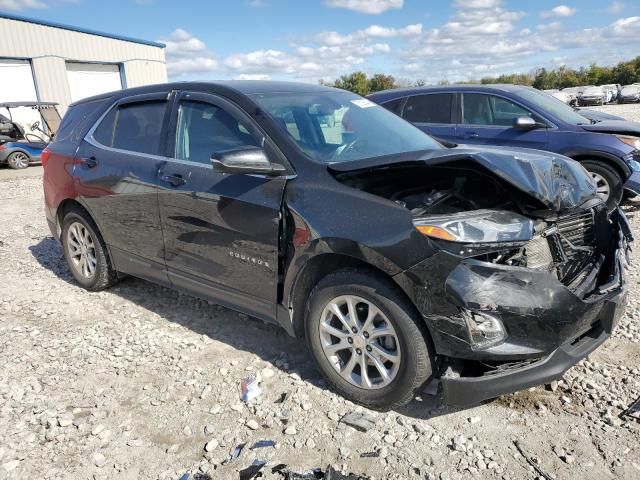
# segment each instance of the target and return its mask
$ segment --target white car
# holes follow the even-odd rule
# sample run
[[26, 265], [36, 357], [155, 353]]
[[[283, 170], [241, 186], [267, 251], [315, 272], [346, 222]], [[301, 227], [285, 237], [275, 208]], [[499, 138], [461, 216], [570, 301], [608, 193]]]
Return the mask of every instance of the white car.
[[580, 106], [591, 105], [603, 105], [606, 101], [607, 95], [604, 90], [602, 86], [590, 86], [585, 88], [582, 92], [578, 97], [578, 103]]
[[557, 89], [551, 89], [547, 90], [544, 90], [544, 92], [549, 94], [550, 95], [566, 104], [569, 104], [572, 98], [569, 94], [563, 91], [561, 91]]

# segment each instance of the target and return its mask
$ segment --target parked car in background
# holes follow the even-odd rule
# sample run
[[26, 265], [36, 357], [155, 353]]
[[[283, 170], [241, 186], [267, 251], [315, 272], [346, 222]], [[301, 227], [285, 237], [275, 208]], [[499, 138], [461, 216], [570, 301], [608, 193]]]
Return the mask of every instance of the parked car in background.
[[607, 102], [607, 94], [604, 89], [600, 86], [589, 86], [580, 93], [578, 97], [578, 106], [597, 105], [602, 105]]
[[[11, 168], [16, 169], [27, 168], [30, 164], [40, 162], [42, 151], [50, 140], [55, 134], [60, 123], [60, 117], [56, 107], [57, 103], [47, 102], [6, 102], [0, 104], [0, 112], [5, 112], [5, 114], [0, 113], [0, 165], [7, 165]], [[22, 125], [14, 121], [11, 111], [18, 108], [32, 108], [38, 110], [45, 125], [44, 129], [38, 120], [29, 126], [30, 131], [26, 131]]]
[[625, 187], [635, 194], [640, 193], [640, 123], [614, 120], [601, 121], [589, 120], [568, 106], [545, 93], [530, 87], [511, 85], [455, 85], [389, 90], [372, 94], [369, 98], [410, 121], [429, 134], [447, 141], [461, 144], [494, 145], [531, 148], [550, 151], [576, 159], [590, 172], [598, 186], [598, 192], [613, 210], [620, 201]]
[[305, 342], [328, 384], [347, 398], [371, 408], [387, 409], [406, 404], [433, 379], [440, 379], [447, 402], [467, 406], [501, 394], [554, 380], [604, 342], [616, 327], [627, 303], [625, 267], [633, 235], [622, 211], [608, 212], [586, 171], [575, 161], [549, 153], [478, 146], [447, 148], [396, 115], [350, 92], [309, 84], [231, 81], [211, 83], [173, 83], [126, 90], [87, 99], [70, 106], [55, 141], [43, 153], [46, 216], [53, 236], [61, 241], [68, 267], [78, 283], [92, 292], [109, 287], [124, 273], [173, 287], [279, 325]]
[[561, 90], [564, 93], [569, 96], [569, 100], [567, 103], [572, 106], [576, 106], [577, 104], [577, 98], [580, 92], [580, 87], [568, 87]]
[[570, 95], [566, 92], [561, 91], [557, 89], [549, 89], [547, 90], [542, 90], [546, 93], [566, 104], [569, 104], [571, 100], [571, 95]]
[[623, 87], [621, 91], [618, 99], [618, 103], [636, 103], [640, 102], [640, 84], [633, 84], [631, 85], [627, 85]]
[[605, 103], [612, 103], [617, 101], [621, 87], [620, 85], [614, 84], [606, 84], [602, 86], [603, 90], [605, 94]]

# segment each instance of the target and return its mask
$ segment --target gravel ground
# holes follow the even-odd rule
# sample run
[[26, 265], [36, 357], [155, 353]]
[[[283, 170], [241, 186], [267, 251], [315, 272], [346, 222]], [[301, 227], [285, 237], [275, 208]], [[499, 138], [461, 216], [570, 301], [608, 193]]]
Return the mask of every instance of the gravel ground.
[[[426, 394], [402, 410], [385, 413], [369, 412], [376, 424], [364, 433], [340, 423], [341, 416], [361, 409], [328, 391], [301, 344], [280, 330], [234, 312], [131, 277], [106, 292], [88, 293], [73, 283], [59, 247], [48, 232], [42, 210], [43, 198], [40, 178], [25, 178], [0, 180], [0, 376], [0, 479], [51, 478], [177, 479], [188, 470], [201, 478], [238, 479], [238, 471], [257, 459], [286, 464], [299, 471], [332, 464], [341, 469], [384, 479], [535, 478], [544, 478], [527, 460], [555, 479], [640, 479], [640, 422], [618, 418], [625, 407], [640, 396], [640, 270], [636, 264], [630, 274], [630, 306], [614, 336], [588, 358], [567, 373], [561, 382], [510, 395], [471, 409], [457, 411], [444, 406], [437, 397]], [[261, 376], [263, 396], [248, 405], [239, 400], [239, 381], [251, 373]], [[640, 235], [640, 203], [625, 206], [636, 234]], [[247, 444], [240, 457], [226, 465], [222, 463], [239, 443]], [[273, 439], [277, 447], [248, 450], [256, 440]], [[360, 457], [365, 452], [377, 452], [378, 458]]]

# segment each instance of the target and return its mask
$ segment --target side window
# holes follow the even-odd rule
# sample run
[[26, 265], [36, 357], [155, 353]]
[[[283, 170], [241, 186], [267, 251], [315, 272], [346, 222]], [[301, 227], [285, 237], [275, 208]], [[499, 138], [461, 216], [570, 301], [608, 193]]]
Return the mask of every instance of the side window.
[[260, 146], [260, 142], [251, 135], [248, 128], [226, 111], [209, 103], [194, 101], [182, 101], [179, 106], [176, 136], [176, 144], [175, 159], [186, 160], [205, 164], [209, 164], [213, 153], [245, 146]]
[[463, 94], [463, 123], [473, 125], [512, 126], [515, 118], [526, 116], [533, 116], [530, 111], [506, 99], [492, 95], [478, 94]]
[[149, 154], [159, 154], [161, 141], [160, 136], [166, 108], [166, 101], [150, 101], [138, 103], [126, 104], [113, 109], [106, 115], [94, 133], [94, 138], [103, 145], [123, 150]]
[[400, 114], [400, 107], [402, 103], [403, 99], [402, 97], [400, 98], [383, 103], [380, 105], [382, 106], [393, 113]]
[[451, 111], [453, 98], [453, 94], [445, 93], [433, 93], [435, 94], [417, 95], [409, 97], [403, 111], [403, 118], [414, 123], [429, 123], [452, 124]]

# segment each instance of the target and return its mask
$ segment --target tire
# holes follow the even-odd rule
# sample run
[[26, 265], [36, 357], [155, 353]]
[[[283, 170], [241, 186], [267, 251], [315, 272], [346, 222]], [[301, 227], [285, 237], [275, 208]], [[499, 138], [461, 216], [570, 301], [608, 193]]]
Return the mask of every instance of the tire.
[[[363, 270], [346, 269], [330, 274], [320, 281], [311, 293], [306, 312], [305, 329], [308, 347], [320, 371], [332, 389], [351, 401], [372, 409], [385, 410], [397, 408], [410, 402], [421, 387], [431, 378], [434, 364], [426, 329], [411, 303], [401, 295], [391, 282]], [[331, 360], [325, 350], [328, 336], [322, 325], [327, 323], [327, 319], [342, 324], [329, 306], [333, 302], [339, 302], [346, 298], [355, 298], [355, 309], [361, 322], [375, 308], [377, 326], [366, 327], [367, 323], [359, 322], [362, 329], [356, 334], [346, 333], [347, 337], [332, 345], [343, 344], [350, 338], [347, 348], [340, 350]], [[384, 357], [377, 355], [380, 351], [393, 353], [398, 359], [397, 363], [385, 362], [393, 372], [385, 381], [378, 366]], [[365, 359], [365, 371], [371, 383], [363, 385], [364, 377], [359, 363], [351, 371], [351, 375], [342, 376], [337, 368], [347, 369], [353, 354], [354, 358]], [[396, 340], [392, 341], [389, 335], [372, 338], [391, 325]], [[359, 372], [360, 385], [353, 384], [354, 372]], [[356, 353], [356, 347], [362, 352], [361, 356]], [[364, 310], [366, 302], [370, 305]], [[346, 327], [340, 332], [345, 334]], [[366, 331], [370, 331], [371, 339]]]
[[[117, 282], [118, 275], [112, 266], [105, 244], [95, 224], [89, 215], [82, 209], [72, 209], [65, 214], [62, 223], [62, 233], [61, 237], [64, 255], [70, 270], [77, 282], [84, 288], [90, 291], [99, 291], [107, 288]], [[84, 251], [84, 264], [82, 261], [83, 255]]]
[[[607, 204], [608, 210], [611, 211], [617, 207], [622, 199], [624, 191], [623, 181], [619, 173], [611, 166], [604, 162], [596, 160], [581, 161], [581, 163], [598, 183], [598, 188], [602, 193], [599, 194]], [[608, 189], [608, 195], [604, 195], [604, 189]]]
[[7, 163], [10, 168], [15, 169], [24, 169], [28, 167], [31, 160], [30, 156], [26, 153], [21, 151], [17, 151], [10, 154], [7, 158]]

